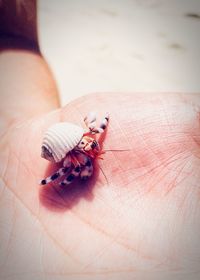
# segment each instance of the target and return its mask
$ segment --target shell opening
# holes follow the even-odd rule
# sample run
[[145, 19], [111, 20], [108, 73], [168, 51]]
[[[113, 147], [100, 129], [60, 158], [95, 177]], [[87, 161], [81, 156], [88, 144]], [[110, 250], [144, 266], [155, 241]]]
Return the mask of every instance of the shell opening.
[[48, 149], [46, 146], [42, 146], [41, 157], [45, 159], [50, 161], [54, 161], [54, 158], [52, 154]]

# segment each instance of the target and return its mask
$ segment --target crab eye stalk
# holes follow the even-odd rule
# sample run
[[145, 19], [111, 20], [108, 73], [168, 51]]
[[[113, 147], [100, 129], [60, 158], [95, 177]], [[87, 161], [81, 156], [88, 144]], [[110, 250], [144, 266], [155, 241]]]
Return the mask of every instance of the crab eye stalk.
[[85, 142], [83, 138], [79, 143], [77, 147], [80, 149], [84, 148], [85, 144], [86, 146], [86, 140]]
[[94, 150], [94, 149], [99, 150], [99, 145], [97, 141], [95, 140], [94, 139], [91, 145], [91, 149]]

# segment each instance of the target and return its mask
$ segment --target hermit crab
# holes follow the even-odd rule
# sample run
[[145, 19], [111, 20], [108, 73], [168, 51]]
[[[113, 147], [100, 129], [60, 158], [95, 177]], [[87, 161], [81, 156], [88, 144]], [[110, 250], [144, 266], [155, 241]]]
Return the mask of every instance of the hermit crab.
[[90, 112], [84, 119], [86, 130], [74, 124], [66, 122], [62, 122], [55, 124], [48, 129], [44, 135], [42, 145], [42, 149], [41, 156], [46, 159], [50, 161], [55, 163], [62, 162], [62, 167], [58, 169], [55, 173], [48, 177], [40, 181], [40, 185], [45, 185], [51, 182], [60, 178], [62, 179], [59, 183], [59, 185], [63, 186], [71, 184], [75, 178], [79, 177], [84, 180], [92, 176], [93, 172], [93, 160], [101, 155], [101, 151], [99, 143], [95, 140], [95, 134], [100, 134], [104, 132], [108, 124], [109, 118], [108, 112], [97, 127], [96, 122], [96, 115], [94, 112]]

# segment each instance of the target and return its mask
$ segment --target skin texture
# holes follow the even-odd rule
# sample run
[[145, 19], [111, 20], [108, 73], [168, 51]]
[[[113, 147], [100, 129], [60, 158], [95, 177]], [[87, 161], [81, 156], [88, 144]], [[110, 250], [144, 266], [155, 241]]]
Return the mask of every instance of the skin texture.
[[[1, 177], [0, 192], [0, 279], [71, 279], [126, 279], [199, 279], [200, 246], [199, 244], [200, 222], [200, 95], [171, 93], [165, 94], [93, 93], [60, 108], [55, 82], [44, 60], [39, 54], [23, 50], [4, 50], [0, 56], [1, 73], [0, 77], [1, 91], [1, 116], [0, 173]], [[58, 166], [53, 166], [40, 157], [42, 136], [45, 130], [54, 123], [61, 121], [67, 121], [84, 126], [83, 117], [94, 108], [98, 112], [99, 120], [107, 110], [110, 114], [110, 122], [105, 136], [99, 140], [106, 152], [96, 163], [94, 177], [84, 184], [77, 181], [66, 188], [55, 186], [39, 186], [37, 181], [53, 172]]]
[[[20, 274], [21, 279], [39, 277], [39, 279], [64, 279], [68, 276], [72, 279], [106, 279], [109, 275], [109, 279], [132, 279], [136, 277], [140, 279], [187, 279], [188, 275], [193, 279], [197, 279], [198, 267], [200, 258], [199, 235], [200, 208], [199, 201], [200, 164], [199, 142], [200, 138], [199, 127], [198, 96], [171, 94], [166, 95], [158, 94], [146, 96], [141, 94], [92, 94], [62, 108], [41, 116], [13, 123], [3, 135], [1, 143], [1, 176], [2, 180], [1, 199], [1, 215], [3, 234], [2, 255], [2, 271], [4, 279], [17, 279]], [[113, 149], [117, 151], [107, 151], [103, 160], [98, 161], [99, 166], [93, 179], [84, 184], [77, 181], [66, 189], [55, 186], [38, 186], [37, 181], [45, 175], [51, 174], [52, 168], [48, 162], [40, 158], [42, 136], [46, 128], [52, 123], [65, 120], [79, 124], [85, 113], [97, 104], [99, 114], [103, 114], [106, 107], [112, 117], [103, 143], [105, 150]], [[124, 109], [119, 106], [124, 103]], [[115, 103], [116, 98], [120, 101]]]

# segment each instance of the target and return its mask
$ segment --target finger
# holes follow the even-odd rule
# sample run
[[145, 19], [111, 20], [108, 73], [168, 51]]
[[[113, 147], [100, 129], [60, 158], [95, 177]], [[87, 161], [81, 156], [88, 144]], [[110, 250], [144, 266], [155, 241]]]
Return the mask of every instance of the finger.
[[23, 120], [49, 111], [58, 107], [59, 105], [59, 101], [57, 89], [52, 75], [45, 61], [40, 53], [37, 32], [37, 9], [35, 0], [29, 0], [27, 1], [1, 1], [0, 8], [0, 36], [0, 48], [1, 52], [0, 57], [0, 74], [1, 96], [1, 125], [2, 130], [7, 128], [12, 122]]
[[0, 54], [0, 73], [1, 95], [1, 122], [4, 129], [15, 121], [25, 120], [48, 112], [59, 107], [59, 102], [58, 93], [54, 79], [44, 59], [38, 54], [31, 53], [24, 51], [12, 51], [8, 52], [4, 52]]

